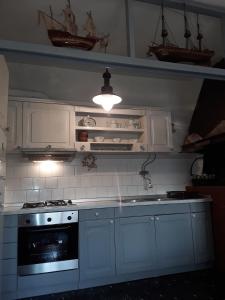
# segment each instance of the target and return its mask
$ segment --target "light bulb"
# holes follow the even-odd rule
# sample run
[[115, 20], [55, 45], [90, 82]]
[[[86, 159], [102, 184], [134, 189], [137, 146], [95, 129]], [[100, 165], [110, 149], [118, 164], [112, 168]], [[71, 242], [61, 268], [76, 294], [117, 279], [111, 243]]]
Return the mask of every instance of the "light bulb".
[[93, 98], [93, 102], [97, 104], [102, 106], [104, 110], [108, 112], [112, 109], [113, 105], [120, 103], [122, 101], [121, 97], [118, 96], [113, 94], [101, 94], [94, 97]]

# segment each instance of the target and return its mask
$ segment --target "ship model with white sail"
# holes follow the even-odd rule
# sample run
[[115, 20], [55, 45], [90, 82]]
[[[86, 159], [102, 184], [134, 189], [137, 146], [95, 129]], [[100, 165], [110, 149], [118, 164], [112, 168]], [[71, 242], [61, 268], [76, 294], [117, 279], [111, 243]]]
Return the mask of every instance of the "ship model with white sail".
[[62, 11], [64, 18], [64, 22], [58, 21], [53, 15], [52, 9], [50, 5], [50, 15], [40, 10], [38, 11], [39, 19], [39, 25], [42, 19], [46, 27], [48, 32], [48, 36], [51, 42], [54, 46], [63, 47], [69, 47], [81, 49], [86, 50], [92, 50], [98, 41], [99, 42], [106, 47], [105, 39], [107, 39], [109, 35], [101, 37], [97, 37], [96, 32], [96, 28], [93, 19], [91, 11], [87, 13], [87, 18], [85, 23], [83, 29], [87, 34], [84, 36], [78, 35], [78, 27], [76, 23], [76, 17], [71, 7], [70, 0], [68, 0], [66, 6]]
[[214, 51], [206, 49], [203, 49], [203, 45], [202, 42], [203, 38], [203, 34], [201, 33], [199, 21], [199, 17], [197, 14], [197, 35], [198, 47], [192, 46], [191, 48], [191, 38], [192, 34], [189, 27], [189, 24], [186, 12], [186, 7], [184, 10], [184, 37], [186, 41], [185, 47], [180, 47], [176, 45], [171, 43], [168, 38], [169, 33], [168, 32], [164, 12], [164, 7], [162, 4], [161, 8], [162, 12], [161, 19], [162, 26], [161, 31], [162, 43], [158, 45], [154, 42], [149, 47], [147, 55], [152, 56], [154, 53], [158, 59], [162, 61], [173, 62], [177, 63], [180, 62], [193, 63], [197, 65], [210, 65], [212, 56], [214, 55]]

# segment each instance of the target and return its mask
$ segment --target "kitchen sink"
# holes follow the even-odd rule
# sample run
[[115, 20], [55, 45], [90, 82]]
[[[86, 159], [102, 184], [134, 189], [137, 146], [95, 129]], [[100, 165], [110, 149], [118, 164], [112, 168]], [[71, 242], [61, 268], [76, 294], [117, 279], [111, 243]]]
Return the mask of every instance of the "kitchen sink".
[[136, 197], [128, 198], [123, 198], [119, 200], [117, 200], [117, 202], [126, 203], [135, 203], [146, 202], [150, 202], [163, 201], [168, 200], [168, 198], [158, 196], [140, 196]]

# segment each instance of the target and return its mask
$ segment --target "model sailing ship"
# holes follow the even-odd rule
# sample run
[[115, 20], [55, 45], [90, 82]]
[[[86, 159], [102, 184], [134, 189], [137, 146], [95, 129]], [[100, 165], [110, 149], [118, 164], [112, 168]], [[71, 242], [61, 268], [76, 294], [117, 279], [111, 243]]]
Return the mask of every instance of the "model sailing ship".
[[166, 22], [164, 12], [164, 5], [161, 6], [162, 11], [161, 20], [162, 25], [161, 34], [162, 40], [162, 44], [158, 45], [156, 43], [152, 43], [148, 50], [147, 55], [152, 56], [152, 53], [155, 54], [158, 59], [162, 61], [173, 62], [177, 63], [178, 62], [191, 62], [195, 64], [204, 65], [210, 65], [212, 56], [213, 56], [215, 52], [207, 49], [203, 49], [202, 42], [203, 38], [203, 34], [201, 32], [200, 28], [199, 19], [197, 15], [197, 33], [198, 47], [190, 47], [191, 32], [189, 28], [189, 25], [186, 12], [186, 7], [184, 10], [184, 38], [186, 39], [186, 43], [185, 48], [180, 47], [169, 42], [168, 37], [168, 31], [166, 27]]
[[42, 11], [38, 10], [39, 20], [39, 25], [42, 19], [43, 20], [48, 31], [48, 36], [51, 42], [55, 46], [63, 47], [68, 47], [77, 48], [85, 50], [92, 50], [98, 41], [101, 45], [101, 46], [106, 48], [108, 44], [107, 38], [108, 40], [109, 35], [100, 38], [96, 36], [96, 28], [92, 16], [91, 12], [87, 12], [87, 18], [86, 22], [83, 27], [84, 31], [87, 33], [86, 36], [82, 36], [78, 35], [78, 27], [76, 23], [76, 18], [74, 13], [71, 8], [70, 0], [67, 0], [66, 6], [63, 10], [64, 21], [63, 23], [59, 21], [54, 18], [51, 6], [50, 7], [50, 13], [49, 15]]

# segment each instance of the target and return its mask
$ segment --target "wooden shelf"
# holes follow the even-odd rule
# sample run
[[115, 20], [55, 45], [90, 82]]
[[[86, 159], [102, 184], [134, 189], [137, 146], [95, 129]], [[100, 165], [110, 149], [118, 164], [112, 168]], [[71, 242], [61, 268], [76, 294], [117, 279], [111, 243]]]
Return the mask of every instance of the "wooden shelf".
[[66, 68], [71, 68], [97, 72], [101, 73], [103, 68], [107, 66], [113, 68], [113, 72], [117, 74], [139, 76], [167, 77], [182, 76], [196, 78], [208, 78], [212, 79], [225, 80], [225, 70], [216, 68], [198, 66], [174, 63], [164, 62], [156, 60], [107, 54], [100, 53], [67, 48], [62, 48], [51, 46], [5, 40], [0, 40], [0, 54], [4, 54], [8, 62], [26, 63], [26, 64], [50, 66]]
[[103, 127], [88, 127], [82, 126], [78, 126], [74, 129], [79, 130], [84, 130], [96, 132], [98, 131], [111, 132], [121, 132], [138, 133], [143, 133], [144, 131], [144, 129], [139, 129], [119, 128]]

